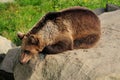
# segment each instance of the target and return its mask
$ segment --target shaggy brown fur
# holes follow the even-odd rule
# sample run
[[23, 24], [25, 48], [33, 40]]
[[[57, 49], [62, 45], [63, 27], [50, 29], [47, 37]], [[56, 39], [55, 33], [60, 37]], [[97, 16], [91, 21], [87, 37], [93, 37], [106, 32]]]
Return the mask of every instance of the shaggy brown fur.
[[[87, 9], [79, 7], [75, 7], [67, 9], [66, 9], [59, 12], [52, 12], [48, 13], [39, 21], [38, 22], [28, 33], [23, 35], [24, 34], [19, 34], [20, 39], [22, 39], [22, 47], [23, 53], [27, 53], [26, 52], [32, 55], [35, 54], [39, 53], [37, 52], [48, 53], [59, 53], [68, 50], [84, 48], [89, 48], [95, 45], [98, 40], [99, 40], [100, 36], [100, 31], [101, 33], [100, 26], [100, 22], [97, 16], [91, 11]], [[22, 55], [24, 56], [26, 54]]]

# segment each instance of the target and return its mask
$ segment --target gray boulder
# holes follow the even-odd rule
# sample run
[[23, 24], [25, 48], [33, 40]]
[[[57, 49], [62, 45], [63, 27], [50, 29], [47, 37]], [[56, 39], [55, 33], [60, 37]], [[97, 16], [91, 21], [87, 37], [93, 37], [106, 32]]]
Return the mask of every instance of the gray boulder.
[[[120, 39], [120, 10], [117, 10], [117, 11], [106, 13], [103, 14], [99, 16], [100, 20], [101, 20], [102, 32], [101, 38], [97, 45], [94, 47], [90, 49], [82, 49], [69, 51], [53, 55], [47, 55], [45, 59], [40, 59], [40, 57], [39, 56], [35, 56], [30, 62], [29, 64], [22, 65], [17, 62], [17, 65], [16, 63], [13, 65], [16, 65], [15, 68], [13, 69], [15, 78], [15, 80], [120, 80]], [[15, 53], [19, 56], [20, 52], [18, 49], [14, 49], [11, 53]], [[18, 57], [17, 58], [15, 54], [10, 56], [14, 56], [15, 57], [11, 59], [16, 59], [12, 61], [14, 62], [15, 60], [18, 61]]]
[[19, 47], [15, 47], [17, 48], [13, 48], [9, 50], [8, 51], [4, 59], [1, 64], [0, 69], [1, 70], [3, 70], [10, 73], [13, 73], [13, 71], [15, 67], [18, 63], [18, 61], [19, 55], [21, 51]]

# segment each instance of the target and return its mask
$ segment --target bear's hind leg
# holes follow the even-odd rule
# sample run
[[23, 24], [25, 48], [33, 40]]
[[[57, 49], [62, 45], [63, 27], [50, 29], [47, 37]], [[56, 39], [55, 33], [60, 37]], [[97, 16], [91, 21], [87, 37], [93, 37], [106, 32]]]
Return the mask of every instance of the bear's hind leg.
[[85, 36], [87, 37], [83, 37], [79, 39], [74, 40], [74, 48], [77, 49], [81, 49], [79, 48], [84, 49], [90, 48], [95, 45], [98, 40], [99, 40], [100, 36], [99, 34], [93, 34], [89, 35]]

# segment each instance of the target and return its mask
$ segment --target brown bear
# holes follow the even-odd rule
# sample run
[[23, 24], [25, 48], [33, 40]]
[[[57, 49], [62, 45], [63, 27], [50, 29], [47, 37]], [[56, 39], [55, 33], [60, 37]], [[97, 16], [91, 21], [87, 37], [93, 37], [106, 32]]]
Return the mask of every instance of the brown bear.
[[22, 63], [26, 63], [36, 54], [42, 53], [51, 54], [59, 53], [65, 51], [75, 49], [82, 49], [82, 48], [86, 49], [91, 47], [95, 45], [98, 40], [99, 40], [101, 32], [100, 27], [100, 21], [99, 19], [91, 10], [77, 6], [78, 7], [74, 7], [70, 8], [57, 12], [50, 12], [46, 14], [43, 18], [39, 20], [37, 24], [35, 24], [33, 28], [26, 34], [19, 33], [18, 36], [22, 41], [22, 43], [21, 47], [22, 51], [20, 61]]

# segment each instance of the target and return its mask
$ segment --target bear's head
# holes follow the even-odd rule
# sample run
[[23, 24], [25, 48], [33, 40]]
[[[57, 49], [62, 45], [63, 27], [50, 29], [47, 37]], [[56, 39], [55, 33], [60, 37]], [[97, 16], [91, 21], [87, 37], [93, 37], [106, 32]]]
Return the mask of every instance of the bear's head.
[[[35, 56], [35, 55], [40, 53], [42, 50], [40, 47], [41, 47], [40, 44], [40, 42], [37, 36], [32, 34], [26, 35], [22, 33], [18, 33], [18, 37], [22, 40], [21, 51], [20, 60], [19, 58], [20, 63], [25, 64], [29, 62], [31, 58]], [[40, 51], [40, 49], [41, 49], [41, 50]]]

